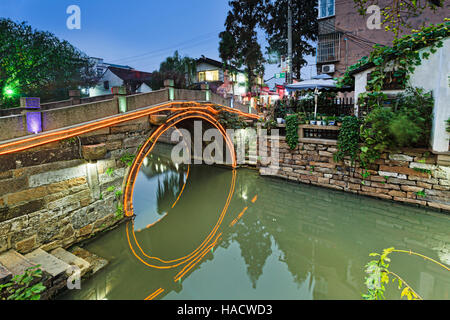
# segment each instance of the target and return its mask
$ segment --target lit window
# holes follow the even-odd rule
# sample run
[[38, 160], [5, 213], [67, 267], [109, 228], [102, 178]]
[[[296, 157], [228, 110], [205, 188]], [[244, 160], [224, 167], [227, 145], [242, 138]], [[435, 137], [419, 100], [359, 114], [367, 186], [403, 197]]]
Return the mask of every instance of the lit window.
[[333, 0], [319, 0], [319, 18], [323, 18], [336, 15], [335, 14], [335, 1]]
[[215, 70], [211, 71], [205, 71], [205, 77], [206, 81], [218, 81], [219, 79], [219, 72], [218, 70]]
[[201, 82], [205, 81], [205, 72], [199, 72], [198, 75], [198, 81]]
[[198, 73], [198, 76], [199, 82], [206, 81], [218, 81], [219, 79], [219, 70], [212, 70], [210, 71], [203, 71]]

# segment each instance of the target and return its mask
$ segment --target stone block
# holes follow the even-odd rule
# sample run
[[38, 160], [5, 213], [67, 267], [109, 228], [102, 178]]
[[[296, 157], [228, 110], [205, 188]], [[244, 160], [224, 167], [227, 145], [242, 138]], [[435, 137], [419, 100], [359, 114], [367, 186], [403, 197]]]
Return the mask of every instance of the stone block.
[[389, 154], [389, 159], [392, 160], [399, 161], [403, 161], [410, 162], [414, 160], [415, 159], [411, 156], [409, 156], [402, 154]]
[[406, 185], [402, 185], [401, 188], [402, 191], [412, 192], [416, 192], [423, 191], [423, 188], [422, 187], [410, 186]]
[[321, 167], [333, 169], [336, 167], [336, 164], [332, 163], [326, 163], [320, 162], [310, 161], [310, 166]]
[[[406, 175], [415, 176], [426, 178], [430, 176], [426, 173], [417, 171], [411, 168], [399, 167], [394, 167], [382, 165], [380, 165], [380, 175], [389, 175], [385, 173], [397, 173], [398, 178], [398, 174], [402, 174]], [[382, 171], [385, 174], [381, 174]]]
[[29, 177], [29, 188], [33, 188], [41, 186], [48, 185], [58, 182], [69, 180], [76, 178], [85, 177], [86, 175], [86, 165], [80, 165], [76, 167], [66, 168], [59, 170], [52, 171], [48, 172], [44, 172], [39, 174], [33, 175]]
[[70, 265], [50, 254], [41, 249], [37, 249], [32, 252], [24, 256], [31, 262], [36, 265], [40, 265], [42, 270], [47, 272], [53, 277], [59, 277], [63, 276], [70, 267]]
[[406, 198], [407, 196], [406, 192], [404, 192], [396, 190], [390, 190], [388, 194], [394, 197]]
[[82, 146], [82, 150], [83, 158], [88, 161], [93, 161], [100, 160], [105, 158], [107, 152], [107, 148], [105, 143], [99, 143], [101, 144], [89, 145], [84, 145]]
[[11, 272], [13, 276], [23, 274], [26, 270], [26, 269], [30, 268], [34, 266], [34, 264], [24, 257], [24, 256], [13, 250], [10, 250], [1, 254], [0, 255], [0, 264], [2, 265]]

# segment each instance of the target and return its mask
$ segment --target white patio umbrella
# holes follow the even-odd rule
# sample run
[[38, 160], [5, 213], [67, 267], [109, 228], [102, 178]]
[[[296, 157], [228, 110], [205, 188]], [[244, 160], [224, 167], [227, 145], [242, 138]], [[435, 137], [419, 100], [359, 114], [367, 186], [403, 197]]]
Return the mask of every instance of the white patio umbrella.
[[320, 94], [319, 90], [325, 90], [336, 89], [336, 81], [333, 80], [332, 77], [325, 74], [321, 74], [316, 76], [309, 80], [302, 81], [292, 84], [285, 86], [288, 93], [295, 91], [314, 90], [315, 100], [315, 110], [314, 115], [317, 116], [318, 95]]

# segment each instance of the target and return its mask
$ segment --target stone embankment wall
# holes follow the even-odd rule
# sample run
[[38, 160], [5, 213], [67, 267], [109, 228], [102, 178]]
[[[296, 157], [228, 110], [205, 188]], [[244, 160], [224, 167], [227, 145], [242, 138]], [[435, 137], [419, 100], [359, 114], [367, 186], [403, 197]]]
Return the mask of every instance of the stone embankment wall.
[[[363, 180], [362, 169], [357, 165], [352, 168], [350, 160], [334, 163], [333, 156], [337, 151], [336, 142], [318, 140], [307, 142], [300, 142], [294, 150], [290, 149], [284, 138], [280, 137], [278, 141], [279, 166], [271, 164], [260, 167], [260, 174], [279, 177], [303, 183], [321, 186], [373, 197], [435, 208], [450, 211], [450, 167], [437, 165], [437, 156], [424, 149], [404, 149], [398, 152], [384, 153], [367, 171], [371, 174]], [[268, 142], [268, 154], [272, 157], [276, 157], [276, 150], [272, 150], [269, 139]], [[271, 163], [276, 163], [276, 159], [272, 159]]]
[[[22, 152], [0, 156], [0, 253], [12, 248], [23, 254], [40, 247], [46, 250], [61, 247], [67, 247], [110, 227], [120, 221], [115, 217], [118, 201], [115, 192], [121, 190], [128, 168], [120, 158], [127, 153], [134, 154], [139, 146], [148, 136], [151, 127], [148, 117], [142, 119], [103, 129], [75, 138], [49, 144]], [[114, 191], [107, 189], [112, 186], [116, 187]]]

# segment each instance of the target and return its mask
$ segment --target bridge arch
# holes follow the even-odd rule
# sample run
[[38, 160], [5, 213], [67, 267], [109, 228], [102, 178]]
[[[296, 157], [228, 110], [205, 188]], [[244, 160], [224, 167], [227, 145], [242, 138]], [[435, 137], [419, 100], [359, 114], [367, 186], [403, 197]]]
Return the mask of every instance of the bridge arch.
[[137, 152], [136, 156], [124, 180], [124, 200], [123, 198], [125, 215], [129, 217], [133, 216], [133, 195], [136, 179], [144, 160], [151, 152], [162, 134], [179, 123], [189, 119], [196, 119], [208, 122], [221, 133], [226, 143], [227, 148], [231, 155], [232, 163], [232, 169], [236, 168], [237, 162], [233, 143], [227, 133], [225, 129], [215, 117], [216, 113], [206, 111], [202, 109], [197, 109], [190, 107], [186, 108], [180, 108], [180, 111], [171, 115], [165, 122], [154, 130], [152, 132], [149, 137], [143, 145]]
[[178, 112], [170, 116], [165, 123], [156, 128], [150, 135], [144, 144], [139, 150], [125, 179], [124, 198], [124, 206], [125, 214], [129, 217], [133, 216], [133, 196], [134, 186], [139, 172], [145, 158], [151, 153], [159, 138], [164, 132], [185, 120], [192, 119], [198, 119], [209, 123], [220, 131], [225, 141], [232, 158], [232, 167], [233, 169], [231, 183], [226, 202], [214, 227], [209, 234], [199, 246], [193, 251], [185, 256], [169, 260], [164, 260], [158, 257], [154, 257], [144, 252], [136, 238], [134, 230], [134, 221], [128, 222], [126, 230], [128, 243], [131, 250], [135, 257], [148, 267], [160, 269], [169, 269], [184, 265], [186, 266], [176, 275], [177, 279], [181, 277], [190, 269], [195, 265], [194, 262], [212, 248], [216, 243], [221, 235], [219, 229], [223, 222], [233, 195], [236, 181], [236, 156], [233, 143], [223, 127], [215, 117], [214, 112], [206, 112], [203, 110], [193, 110], [190, 108]]

